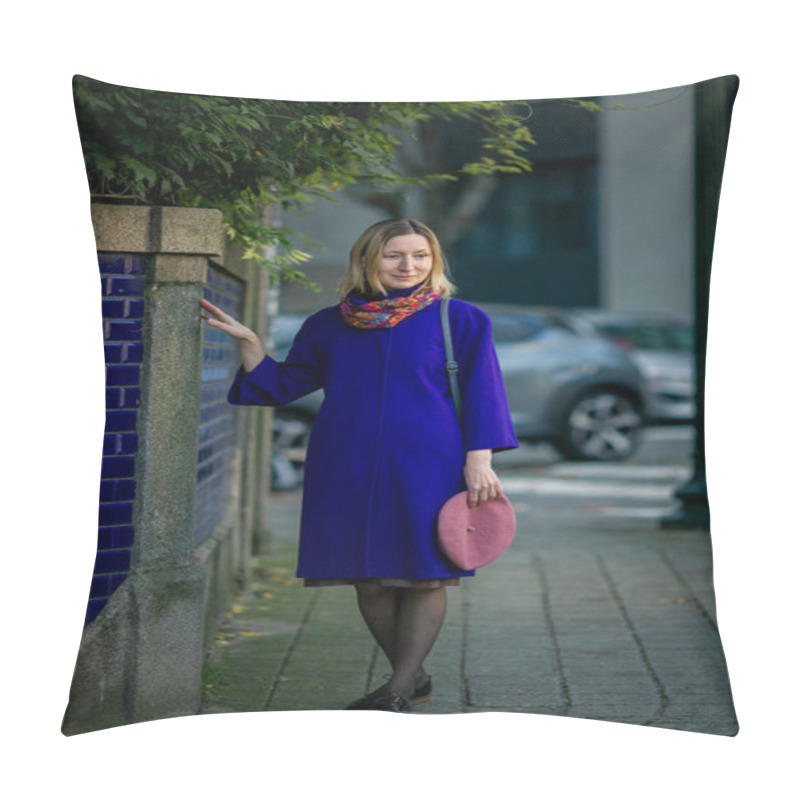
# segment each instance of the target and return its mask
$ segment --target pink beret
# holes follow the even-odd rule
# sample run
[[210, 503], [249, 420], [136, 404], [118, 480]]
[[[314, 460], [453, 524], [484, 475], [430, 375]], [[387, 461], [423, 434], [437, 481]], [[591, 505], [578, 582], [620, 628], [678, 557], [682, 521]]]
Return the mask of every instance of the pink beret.
[[438, 541], [441, 550], [455, 565], [465, 570], [473, 570], [498, 558], [508, 547], [513, 539], [516, 527], [515, 515], [511, 504], [505, 496], [485, 502], [473, 508], [469, 508], [467, 502], [468, 492], [464, 491], [450, 498], [440, 510], [438, 518]]

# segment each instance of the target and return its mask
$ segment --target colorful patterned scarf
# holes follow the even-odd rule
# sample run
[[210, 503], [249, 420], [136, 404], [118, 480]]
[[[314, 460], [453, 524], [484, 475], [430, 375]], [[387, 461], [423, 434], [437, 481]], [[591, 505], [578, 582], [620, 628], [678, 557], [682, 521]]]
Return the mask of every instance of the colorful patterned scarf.
[[391, 327], [415, 312], [431, 304], [440, 294], [431, 290], [419, 290], [410, 295], [361, 303], [349, 296], [341, 303], [340, 308], [343, 317], [347, 324], [354, 327], [366, 329]]

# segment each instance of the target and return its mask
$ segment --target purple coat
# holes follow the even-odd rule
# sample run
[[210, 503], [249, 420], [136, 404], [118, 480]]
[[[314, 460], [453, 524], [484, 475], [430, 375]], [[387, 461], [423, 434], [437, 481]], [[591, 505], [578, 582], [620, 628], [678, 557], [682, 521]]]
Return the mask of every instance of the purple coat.
[[475, 573], [458, 569], [442, 556], [436, 546], [436, 521], [439, 509], [450, 496], [466, 488], [463, 475], [466, 450], [503, 450], [517, 446], [491, 333], [491, 320], [482, 310], [456, 298], [450, 302], [450, 316], [462, 398], [462, 425], [458, 420], [449, 390], [438, 299], [390, 328], [360, 329], [346, 325], [337, 306], [327, 307], [307, 318], [283, 363], [268, 356], [250, 372], [238, 371], [227, 399], [233, 404], [279, 406], [322, 387], [325, 397], [309, 438], [306, 461], [297, 576], [318, 579], [379, 577], [429, 579], [467, 576]]

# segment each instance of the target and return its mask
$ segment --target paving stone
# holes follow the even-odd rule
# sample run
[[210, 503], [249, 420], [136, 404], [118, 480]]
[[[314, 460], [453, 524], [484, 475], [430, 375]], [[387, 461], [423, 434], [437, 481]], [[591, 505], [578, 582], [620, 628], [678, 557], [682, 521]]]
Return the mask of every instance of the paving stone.
[[[733, 736], [737, 729], [723, 653], [715, 623], [709, 538], [703, 531], [663, 531], [640, 520], [610, 520], [532, 504], [520, 512], [518, 534], [510, 551], [501, 559], [448, 591], [448, 611], [442, 631], [425, 665], [433, 677], [433, 700], [415, 707], [421, 715], [484, 712], [550, 714]], [[389, 667], [359, 616], [352, 587], [308, 589], [292, 578], [299, 507], [295, 498], [285, 496], [274, 499], [271, 510], [272, 542], [255, 581], [237, 600], [210, 655], [206, 671], [207, 696], [203, 711], [337, 709], [383, 683]]]

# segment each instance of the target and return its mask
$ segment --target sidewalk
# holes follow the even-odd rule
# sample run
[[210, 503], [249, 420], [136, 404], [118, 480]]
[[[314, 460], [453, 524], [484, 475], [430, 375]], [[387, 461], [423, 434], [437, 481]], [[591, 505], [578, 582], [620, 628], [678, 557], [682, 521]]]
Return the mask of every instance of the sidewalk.
[[[661, 531], [653, 521], [592, 514], [590, 508], [509, 493], [518, 515], [518, 532], [512, 547], [501, 559], [448, 591], [449, 606], [445, 626], [425, 666], [433, 676], [433, 700], [415, 708], [417, 714], [498, 711], [563, 715], [727, 735], [737, 733], [723, 653], [716, 628], [708, 535], [700, 531]], [[373, 643], [357, 611], [352, 587], [303, 588], [293, 576], [299, 509], [298, 495], [276, 495], [271, 499], [272, 553], [259, 567], [256, 582], [238, 598], [220, 630], [205, 671], [204, 713], [265, 710], [338, 709], [384, 682], [389, 667]]]

